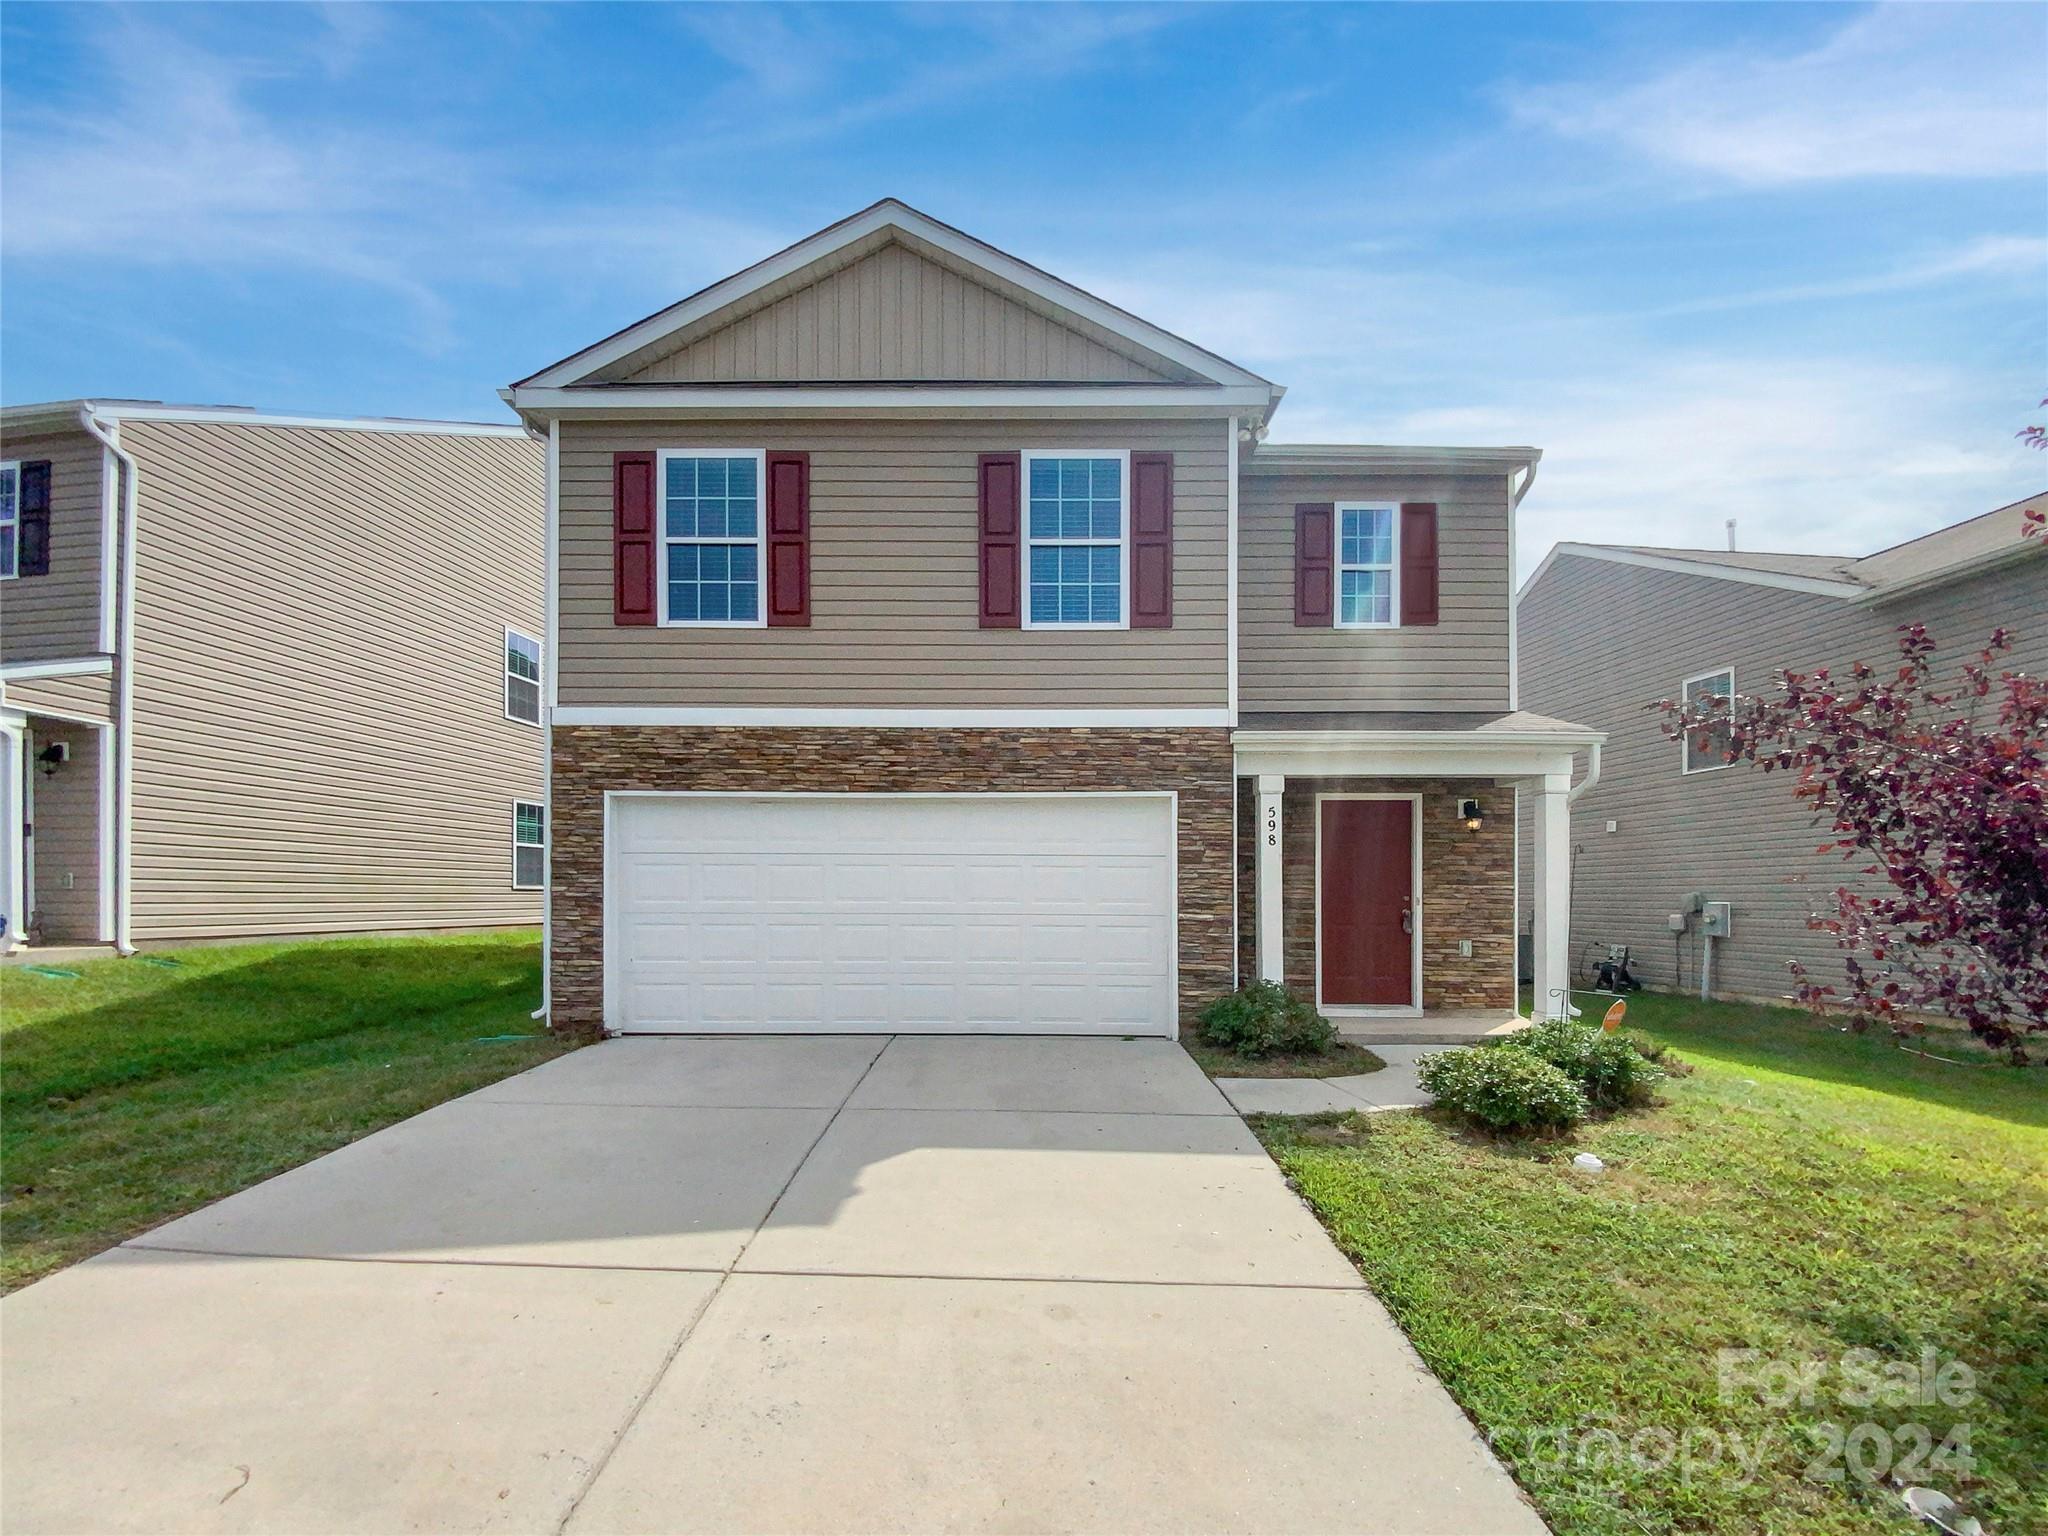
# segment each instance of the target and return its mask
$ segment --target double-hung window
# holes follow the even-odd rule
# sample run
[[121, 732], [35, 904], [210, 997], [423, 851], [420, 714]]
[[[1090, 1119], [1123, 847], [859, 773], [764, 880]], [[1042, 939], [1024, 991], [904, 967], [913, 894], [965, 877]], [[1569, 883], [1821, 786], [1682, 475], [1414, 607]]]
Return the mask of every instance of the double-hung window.
[[1028, 452], [1022, 455], [1026, 494], [1027, 627], [1118, 628], [1127, 626], [1128, 454], [1122, 451]]
[[1398, 503], [1340, 503], [1336, 505], [1338, 545], [1336, 628], [1394, 627], [1398, 622], [1398, 532], [1400, 517]]
[[764, 452], [757, 450], [692, 450], [665, 450], [660, 454], [662, 550], [662, 620], [667, 625], [756, 627], [765, 623], [761, 541]]
[[0, 462], [0, 579], [13, 579], [18, 573], [19, 547], [20, 467], [17, 461]]
[[504, 708], [507, 719], [537, 725], [541, 722], [542, 651], [539, 641], [507, 626], [505, 633], [504, 678]]
[[[1717, 723], [1704, 731], [1686, 731], [1682, 746], [1682, 774], [1692, 774], [1731, 766], [1728, 757], [1730, 735], [1727, 723]], [[1729, 705], [1734, 697], [1734, 672], [1732, 667], [1727, 667], [1686, 679], [1681, 684], [1682, 702], [1688, 706], [1699, 705], [1716, 696]]]
[[513, 889], [538, 890], [543, 888], [545, 881], [545, 807], [539, 803], [513, 802]]

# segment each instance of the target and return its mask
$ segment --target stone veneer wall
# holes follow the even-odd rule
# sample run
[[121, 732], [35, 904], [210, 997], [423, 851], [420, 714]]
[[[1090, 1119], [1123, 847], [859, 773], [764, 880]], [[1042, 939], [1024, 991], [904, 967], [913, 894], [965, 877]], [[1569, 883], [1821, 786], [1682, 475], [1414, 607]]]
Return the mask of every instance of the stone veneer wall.
[[[1288, 983], [1301, 997], [1315, 998], [1315, 795], [1334, 792], [1421, 794], [1422, 836], [1423, 1003], [1425, 1008], [1513, 1008], [1514, 792], [1485, 780], [1335, 777], [1289, 780], [1282, 803], [1282, 885], [1286, 910], [1283, 923]], [[1245, 779], [1239, 793], [1239, 961], [1244, 979], [1256, 977], [1255, 781]], [[1456, 818], [1456, 801], [1468, 797], [1479, 799], [1486, 824], [1475, 834]], [[1474, 955], [1461, 957], [1457, 942], [1471, 938]]]
[[581, 1031], [602, 1028], [603, 954], [603, 796], [607, 790], [922, 792], [1173, 790], [1178, 793], [1179, 1002], [1183, 1030], [1206, 1000], [1232, 987], [1232, 752], [1227, 729], [996, 729], [557, 726], [552, 737], [552, 1028]]

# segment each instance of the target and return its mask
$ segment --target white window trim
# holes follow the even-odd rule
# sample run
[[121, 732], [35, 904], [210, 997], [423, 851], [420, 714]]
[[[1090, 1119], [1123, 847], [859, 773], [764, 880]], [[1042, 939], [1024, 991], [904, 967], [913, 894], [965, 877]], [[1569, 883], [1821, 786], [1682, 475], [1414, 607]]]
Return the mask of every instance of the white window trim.
[[[547, 661], [545, 645], [539, 638], [508, 624], [504, 629], [505, 641], [501, 659], [505, 719], [516, 723], [540, 729], [545, 716]], [[540, 676], [536, 679], [517, 679], [521, 681], [533, 681], [536, 688], [536, 718], [529, 720], [512, 712], [510, 706], [511, 683], [516, 679], [510, 665], [511, 641], [515, 637], [532, 645], [536, 652]]]
[[14, 495], [13, 512], [11, 516], [0, 520], [0, 527], [13, 529], [14, 550], [13, 569], [0, 574], [0, 580], [15, 580], [19, 575], [21, 553], [19, 540], [21, 495], [20, 469], [22, 460], [0, 460], [0, 474], [11, 473], [14, 479]]
[[[1728, 697], [1732, 703], [1736, 687], [1736, 675], [1734, 666], [1730, 664], [1713, 668], [1682, 680], [1679, 693], [1679, 701], [1682, 707], [1687, 701], [1686, 691], [1692, 683], [1725, 675], [1728, 679]], [[1681, 776], [1690, 776], [1722, 770], [1736, 766], [1731, 762], [1708, 763], [1697, 767], [1688, 766], [1689, 745], [1686, 733], [1682, 733], [1679, 743]]]
[[[1333, 627], [1342, 630], [1386, 630], [1400, 628], [1401, 601], [1400, 584], [1401, 529], [1400, 504], [1396, 502], [1372, 501], [1340, 501], [1335, 504], [1332, 559], [1333, 568], [1332, 611]], [[1385, 511], [1390, 514], [1390, 561], [1386, 564], [1347, 564], [1343, 559], [1343, 522], [1346, 512], [1372, 512]], [[1348, 571], [1374, 571], [1387, 570], [1389, 577], [1389, 620], [1348, 622], [1343, 621], [1343, 575]]]
[[[767, 487], [765, 467], [766, 449], [694, 447], [663, 449], [657, 453], [655, 511], [660, 558], [658, 562], [659, 606], [658, 627], [754, 629], [767, 626], [768, 595], [765, 538]], [[666, 465], [674, 459], [751, 458], [756, 464], [756, 531], [753, 538], [696, 538], [672, 540], [667, 533]], [[751, 545], [756, 550], [756, 617], [751, 620], [682, 620], [669, 617], [669, 560], [673, 543]]]
[[[1130, 627], [1131, 543], [1130, 455], [1127, 449], [1073, 447], [1022, 450], [1020, 457], [1019, 509], [1021, 540], [1020, 581], [1023, 629], [1073, 632], [1126, 630]], [[1120, 537], [1116, 540], [1094, 539], [1032, 538], [1030, 531], [1030, 492], [1031, 465], [1035, 459], [1115, 458], [1120, 465]], [[1120, 550], [1119, 617], [1115, 622], [1086, 622], [1034, 621], [1031, 616], [1030, 575], [1032, 549], [1043, 546], [1110, 547], [1113, 543]]]
[[[511, 886], [512, 890], [537, 891], [545, 889], [546, 850], [548, 842], [548, 832], [545, 803], [537, 801], [515, 801], [512, 806], [511, 825]], [[543, 879], [535, 883], [522, 883], [519, 879], [519, 866], [518, 853], [521, 848], [542, 848]], [[519, 820], [521, 811], [528, 809], [538, 812], [541, 818], [541, 840], [537, 843], [525, 843], [520, 840]]]

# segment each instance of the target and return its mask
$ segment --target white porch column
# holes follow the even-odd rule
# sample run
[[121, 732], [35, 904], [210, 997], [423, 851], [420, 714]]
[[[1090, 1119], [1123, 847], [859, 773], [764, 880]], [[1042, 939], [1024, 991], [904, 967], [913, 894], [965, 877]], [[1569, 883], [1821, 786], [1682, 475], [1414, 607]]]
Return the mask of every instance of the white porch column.
[[1284, 775], [1261, 775], [1257, 776], [1256, 932], [1256, 956], [1259, 979], [1285, 983], [1282, 877], [1282, 801], [1286, 780]]
[[0, 913], [4, 913], [4, 927], [0, 927], [0, 952], [12, 951], [24, 941], [26, 920], [25, 853], [23, 842], [24, 805], [23, 758], [25, 719], [12, 713], [0, 717]]
[[1532, 1015], [1539, 1019], [1566, 1017], [1569, 1011], [1570, 851], [1569, 774], [1549, 774], [1531, 782], [1528, 800], [1533, 812], [1533, 986]]

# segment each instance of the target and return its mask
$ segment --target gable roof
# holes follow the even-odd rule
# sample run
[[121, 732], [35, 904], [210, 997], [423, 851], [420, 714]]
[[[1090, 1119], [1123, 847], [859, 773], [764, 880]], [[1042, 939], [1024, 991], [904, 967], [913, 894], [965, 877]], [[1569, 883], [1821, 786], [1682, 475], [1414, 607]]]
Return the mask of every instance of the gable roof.
[[[891, 198], [885, 199], [518, 382], [505, 394], [516, 404], [548, 403], [539, 392], [563, 390], [703, 389], [772, 383], [775, 387], [908, 385], [922, 387], [990, 384], [1008, 389], [1028, 385], [1102, 389], [1160, 386], [1179, 392], [1214, 396], [1219, 404], [1270, 410], [1285, 391], [1271, 381]], [[750, 318], [890, 251], [898, 249], [919, 265], [992, 297], [1005, 316], [1030, 315], [1056, 329], [1060, 359], [1080, 358], [1081, 379], [1059, 377], [960, 379], [897, 367], [880, 378], [793, 378], [782, 369], [770, 380], [738, 376], [726, 381], [690, 356], [692, 349], [745, 325]]]
[[1930, 585], [1960, 579], [1975, 572], [2048, 551], [2048, 537], [2023, 537], [2024, 515], [2029, 510], [2048, 512], [2046, 492], [1862, 557], [1591, 544], [1564, 542], [1555, 545], [1516, 594], [1518, 603], [1559, 557], [1577, 557], [1858, 601], [1879, 600]]

